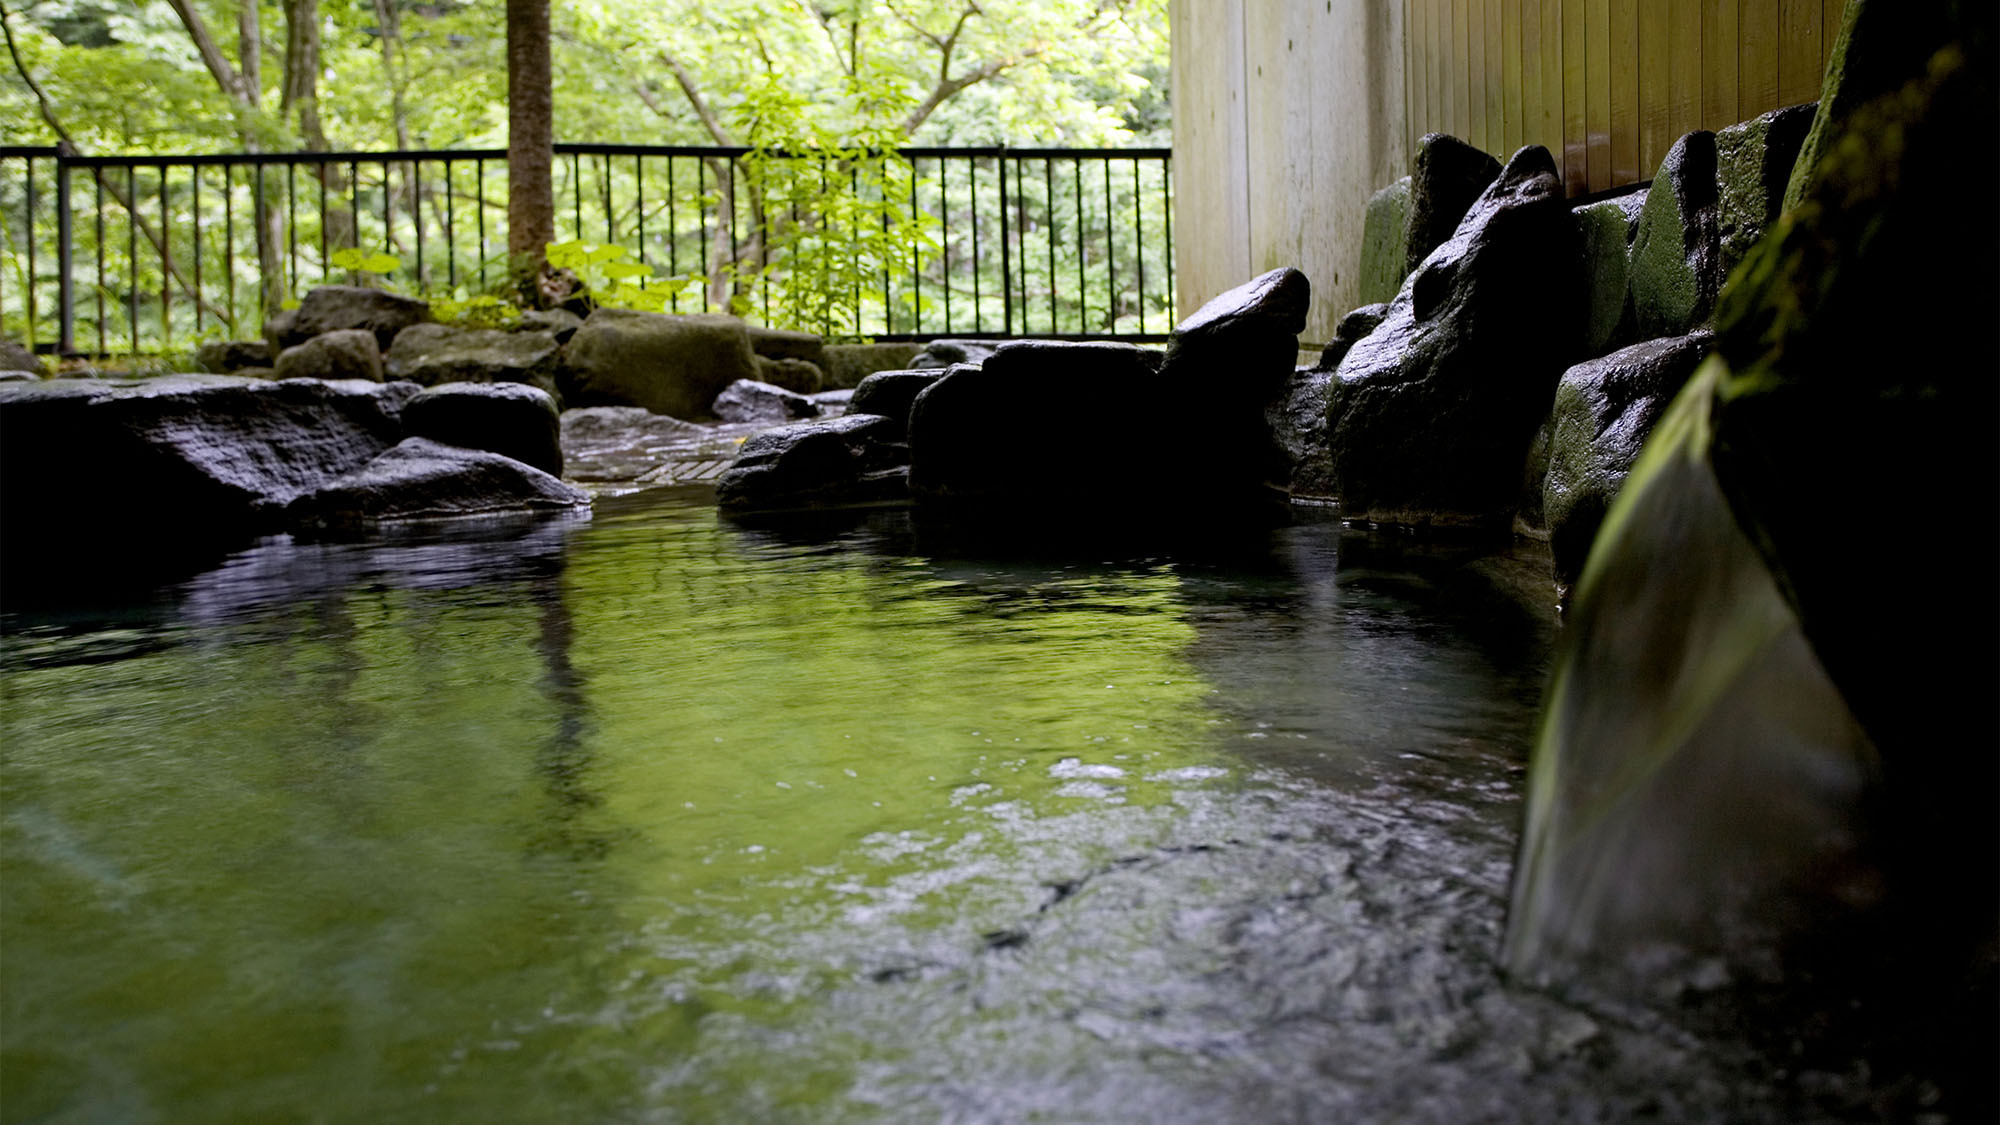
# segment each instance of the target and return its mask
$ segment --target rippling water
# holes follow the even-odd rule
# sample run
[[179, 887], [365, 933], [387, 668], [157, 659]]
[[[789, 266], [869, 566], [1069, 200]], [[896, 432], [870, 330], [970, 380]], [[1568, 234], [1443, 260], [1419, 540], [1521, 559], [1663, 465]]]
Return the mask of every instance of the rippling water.
[[1147, 557], [1101, 548], [1031, 557], [922, 540], [894, 513], [790, 535], [722, 523], [698, 492], [606, 500], [592, 520], [431, 528], [356, 544], [263, 543], [147, 599], [15, 605], [0, 650], [0, 1116], [23, 1121], [393, 1120], [1520, 1120], [1786, 1117], [1740, 1048], [1691, 1036], [1658, 1011], [1586, 1011], [1504, 983], [1495, 963], [1527, 746], [1552, 641], [1541, 559], [1419, 547], [1311, 521], [1224, 557]]

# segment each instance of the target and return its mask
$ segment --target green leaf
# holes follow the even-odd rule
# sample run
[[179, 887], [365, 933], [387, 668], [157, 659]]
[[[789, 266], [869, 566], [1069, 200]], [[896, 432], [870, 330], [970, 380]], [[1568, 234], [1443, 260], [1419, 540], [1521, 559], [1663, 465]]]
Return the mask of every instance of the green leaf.
[[402, 263], [401, 259], [393, 255], [382, 253], [377, 253], [367, 257], [360, 267], [364, 271], [378, 274], [391, 272], [401, 267]]
[[[621, 280], [652, 275], [653, 266], [634, 262], [609, 262], [602, 266], [602, 271], [605, 276], [613, 280]], [[622, 246], [613, 248], [623, 250]]]

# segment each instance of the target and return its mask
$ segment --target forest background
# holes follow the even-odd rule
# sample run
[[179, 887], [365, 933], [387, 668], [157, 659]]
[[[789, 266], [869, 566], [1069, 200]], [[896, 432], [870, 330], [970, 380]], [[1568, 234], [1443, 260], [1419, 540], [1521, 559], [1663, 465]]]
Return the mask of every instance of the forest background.
[[[555, 139], [560, 142], [746, 146], [826, 145], [1119, 147], [1169, 144], [1166, 0], [560, 0], [550, 7]], [[0, 132], [12, 146], [68, 141], [82, 155], [497, 148], [507, 144], [506, 0], [3, 0], [9, 58], [0, 71]], [[1063, 293], [1063, 311], [1082, 331], [1113, 330], [1142, 313], [1169, 316], [1155, 243], [1167, 216], [1143, 208], [1128, 252], [1107, 226], [1104, 249], [1067, 246], [1044, 291], [1022, 292], [1024, 302], [1051, 297], [1072, 268], [1109, 273], [1113, 297], [1094, 311], [1082, 293]], [[329, 229], [286, 232], [285, 239], [314, 249], [321, 238], [408, 255], [410, 234], [367, 228], [366, 184], [340, 183], [337, 166], [326, 177], [357, 200], [352, 213], [328, 218]], [[136, 253], [125, 276], [98, 284], [138, 319], [140, 296], [164, 310], [186, 281], [147, 264]], [[271, 246], [261, 248], [269, 300], [296, 299], [294, 277], [337, 274], [328, 254], [271, 283]], [[175, 184], [158, 224], [145, 222], [145, 186], [127, 182], [140, 198], [138, 232], [157, 245], [181, 204]], [[881, 197], [959, 188], [940, 165], [926, 182], [876, 182]], [[1127, 270], [1153, 269], [1159, 292], [1142, 302], [1118, 288], [1119, 258]], [[926, 270], [955, 289], [971, 287], [936, 263], [957, 248], [921, 233]], [[403, 277], [401, 286], [461, 299], [478, 288]], [[396, 183], [387, 167], [372, 189], [401, 196], [438, 187]], [[240, 309], [211, 301], [211, 314], [240, 336]], [[714, 267], [698, 279], [724, 297], [731, 280]], [[99, 177], [115, 208], [124, 203], [116, 175]], [[1128, 190], [1121, 179], [1105, 211], [1124, 211]], [[905, 322], [920, 312], [910, 295], [894, 295], [903, 308]], [[5, 234], [14, 264], [24, 235]], [[718, 183], [708, 182], [709, 200], [726, 206]], [[1053, 228], [1059, 219], [1052, 199], [1042, 221]], [[666, 240], [708, 238], [675, 231]]]

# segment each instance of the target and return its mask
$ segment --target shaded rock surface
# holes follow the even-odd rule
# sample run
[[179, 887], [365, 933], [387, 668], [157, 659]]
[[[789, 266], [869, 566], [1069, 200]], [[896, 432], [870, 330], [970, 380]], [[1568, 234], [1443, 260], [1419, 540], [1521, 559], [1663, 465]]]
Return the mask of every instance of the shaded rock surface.
[[718, 395], [734, 381], [757, 379], [759, 370], [744, 323], [736, 317], [714, 314], [670, 315], [601, 307], [594, 311], [568, 343], [559, 384], [567, 404], [581, 406], [606, 405], [638, 406], [657, 413], [686, 418], [705, 416]]
[[807, 397], [770, 384], [749, 380], [741, 380], [728, 386], [713, 404], [712, 412], [724, 421], [742, 423], [782, 424], [817, 417], [820, 413], [819, 405]]
[[1412, 190], [1412, 177], [1404, 176], [1371, 196], [1366, 207], [1358, 278], [1360, 299], [1367, 304], [1384, 303], [1393, 298], [1407, 272], [1409, 256], [1407, 242]]
[[1420, 138], [1411, 166], [1408, 218], [1404, 238], [1405, 253], [1403, 277], [1414, 273], [1432, 251], [1452, 237], [1474, 202], [1501, 173], [1501, 164], [1496, 158], [1455, 137], [1441, 133], [1429, 133]]
[[746, 440], [740, 457], [717, 481], [717, 501], [724, 511], [740, 513], [888, 502], [906, 498], [909, 455], [902, 426], [892, 419], [876, 415], [852, 414], [840, 418], [799, 423], [761, 432]]
[[379, 382], [384, 380], [384, 370], [375, 334], [363, 329], [342, 329], [316, 335], [278, 354], [274, 368], [277, 379], [308, 378], [326, 380], [358, 379]]
[[909, 370], [941, 370], [958, 363], [981, 364], [1004, 341], [942, 338], [930, 341], [910, 362]]
[[0, 370], [24, 371], [39, 376], [47, 375], [47, 368], [40, 358], [16, 341], [0, 336]]
[[249, 341], [212, 341], [201, 344], [196, 353], [196, 362], [207, 372], [225, 374], [235, 373], [246, 368], [270, 368], [274, 366], [275, 354], [267, 340]]
[[1599, 354], [1628, 340], [1634, 332], [1628, 288], [1629, 256], [1647, 194], [1641, 189], [1578, 207], [1574, 211], [1581, 236], [1586, 306], [1582, 345], [1586, 354]]
[[1646, 196], [1632, 241], [1627, 269], [1633, 328], [1639, 339], [1685, 334], [1711, 317], [1723, 277], [1718, 230], [1718, 190], [1715, 134], [1698, 130], [1681, 137], [1668, 151]]
[[813, 333], [773, 328], [750, 324], [747, 328], [753, 350], [758, 356], [773, 360], [797, 360], [812, 364], [816, 368], [823, 368], [826, 345], [821, 337]]
[[308, 292], [296, 309], [267, 321], [266, 336], [276, 350], [292, 347], [322, 333], [343, 330], [365, 330], [374, 335], [379, 351], [387, 351], [401, 329], [432, 319], [427, 302], [377, 289], [354, 286], [321, 286]]
[[444, 383], [417, 394], [405, 407], [403, 417], [406, 434], [450, 445], [500, 454], [560, 477], [564, 467], [558, 409], [554, 398], [539, 388], [519, 383], [472, 383]]
[[1348, 351], [1328, 389], [1328, 426], [1331, 473], [1344, 515], [1384, 523], [1507, 526], [1521, 490], [1527, 453], [1547, 413], [1557, 379], [1577, 353], [1582, 321], [1578, 237], [1552, 158], [1538, 145], [1522, 149], [1468, 212], [1458, 231], [1408, 278], [1380, 325]]
[[1779, 214], [1790, 175], [1817, 109], [1814, 103], [1774, 110], [1717, 132], [1718, 224], [1722, 272], [1725, 278]]
[[911, 369], [911, 362], [922, 346], [914, 343], [885, 343], [826, 345], [821, 365], [827, 389], [853, 388], [868, 375], [879, 371]]
[[909, 370], [876, 373], [865, 378], [851, 393], [847, 408], [850, 414], [872, 414], [891, 418], [906, 426], [917, 396], [946, 373], [940, 370]]
[[771, 358], [760, 355], [756, 358], [761, 381], [796, 393], [809, 395], [819, 392], [825, 383], [823, 372], [816, 364], [800, 358]]
[[1606, 514], [1659, 418], [1706, 354], [1712, 340], [1706, 333], [1643, 342], [1569, 368], [1559, 383], [1549, 421], [1548, 471], [1542, 486], [1541, 518], [1549, 532], [1557, 581], [1564, 586], [1574, 583]]
[[31, 382], [40, 381], [43, 377], [34, 372], [25, 370], [0, 370], [0, 382]]
[[589, 495], [541, 470], [497, 453], [445, 444], [421, 437], [410, 437], [363, 465], [293, 499], [285, 509], [286, 519], [296, 526], [335, 527], [389, 520], [467, 516], [571, 509], [589, 505]]
[[384, 368], [389, 379], [405, 379], [429, 386], [451, 383], [526, 383], [552, 395], [556, 392], [561, 349], [553, 332], [475, 328], [427, 323], [412, 326], [399, 334], [384, 359]]
[[583, 317], [565, 308], [543, 310], [526, 310], [508, 330], [527, 332], [545, 332], [553, 336], [558, 344], [566, 343], [583, 324]]

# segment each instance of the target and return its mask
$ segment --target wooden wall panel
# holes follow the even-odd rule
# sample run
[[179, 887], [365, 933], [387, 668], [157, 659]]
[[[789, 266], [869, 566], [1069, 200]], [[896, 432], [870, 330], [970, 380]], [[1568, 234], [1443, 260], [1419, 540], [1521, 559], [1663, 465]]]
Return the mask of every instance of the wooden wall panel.
[[1738, 109], [1745, 118], [1782, 104], [1779, 95], [1779, 72], [1781, 24], [1780, 0], [1742, 0], [1738, 14], [1739, 49], [1738, 68]]
[[1500, 43], [1502, 111], [1504, 125], [1501, 155], [1503, 159], [1522, 147], [1524, 134], [1523, 124], [1524, 76], [1522, 53], [1523, 0], [1501, 0], [1501, 30]]
[[1669, 6], [1667, 35], [1668, 107], [1665, 136], [1657, 157], [1648, 157], [1646, 167], [1654, 169], [1676, 139], [1699, 127], [1703, 117], [1703, 54], [1701, 0], [1676, 0]]
[[1611, 0], [1585, 0], [1586, 138], [1586, 162], [1587, 190], [1598, 191], [1611, 187], [1611, 81], [1612, 59], [1610, 25]]
[[1564, 113], [1562, 168], [1566, 185], [1573, 195], [1587, 189], [1587, 125], [1584, 18], [1585, 0], [1561, 0], [1561, 18], [1563, 27], [1562, 58]]
[[1821, 45], [1822, 7], [1820, 0], [1781, 0], [1778, 78], [1780, 104], [1789, 105], [1814, 100], [1818, 94], [1823, 56]]
[[1639, 144], [1641, 123], [1639, 81], [1640, 42], [1637, 0], [1612, 0], [1610, 29], [1611, 149], [1610, 183], [1628, 183], [1642, 179]]

